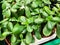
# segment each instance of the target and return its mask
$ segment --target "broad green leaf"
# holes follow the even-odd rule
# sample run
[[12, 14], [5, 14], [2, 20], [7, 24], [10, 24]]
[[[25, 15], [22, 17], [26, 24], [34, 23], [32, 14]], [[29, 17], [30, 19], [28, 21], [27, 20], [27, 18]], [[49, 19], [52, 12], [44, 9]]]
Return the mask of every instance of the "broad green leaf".
[[13, 13], [17, 12], [17, 9], [11, 8], [11, 10]]
[[12, 31], [13, 27], [13, 24], [10, 22], [8, 22], [8, 26], [7, 26], [10, 31]]
[[32, 34], [31, 33], [27, 33], [26, 36], [26, 43], [29, 44], [32, 42]]
[[41, 26], [37, 25], [32, 25], [32, 27], [35, 31], [36, 30]]
[[33, 0], [25, 0], [25, 4], [30, 4], [32, 1]]
[[52, 30], [54, 27], [56, 23], [57, 22], [54, 22], [48, 21], [47, 28], [50, 30]]
[[8, 10], [7, 10], [2, 13], [4, 17], [10, 17], [11, 16], [11, 12], [9, 8]]
[[1, 21], [0, 22], [1, 23], [3, 23], [7, 21], [9, 19], [7, 18]]
[[21, 45], [26, 45], [24, 41], [23, 42], [22, 40]]
[[6, 32], [8, 31], [2, 33], [3, 38], [4, 37], [12, 33], [13, 32]]
[[26, 6], [25, 9], [25, 13], [27, 17], [31, 17], [31, 13], [29, 7]]
[[33, 23], [34, 21], [33, 17], [29, 18], [27, 20], [28, 23]]
[[24, 16], [22, 16], [17, 19], [21, 22], [26, 22], [26, 17]]
[[31, 26], [27, 25], [27, 30], [28, 32], [32, 32], [33, 30], [33, 28]]
[[23, 34], [20, 34], [20, 38], [23, 39]]
[[11, 37], [11, 43], [15, 43], [16, 41], [16, 37], [17, 36], [13, 35]]
[[42, 0], [43, 2], [47, 4], [51, 4], [50, 0]]
[[17, 34], [23, 31], [24, 27], [24, 26], [19, 25], [19, 23], [17, 23], [16, 25], [15, 23], [13, 30], [11, 31], [15, 34]]
[[53, 16], [52, 21], [59, 22], [60, 22], [60, 18], [58, 17], [54, 17]]
[[35, 35], [37, 39], [41, 39], [41, 35], [39, 31], [35, 31]]
[[14, 0], [7, 0], [7, 2], [12, 2]]
[[57, 24], [57, 28], [56, 33], [58, 38], [60, 38], [60, 24]]
[[31, 5], [34, 9], [35, 8], [39, 6], [38, 5], [34, 0]]
[[6, 0], [2, 5], [2, 9], [6, 9]]
[[45, 5], [44, 10], [50, 15], [54, 15], [54, 12], [50, 10], [50, 8], [46, 6]]
[[40, 18], [37, 18], [37, 20], [36, 18], [34, 22], [38, 24], [42, 23], [44, 19]]
[[40, 9], [40, 13], [42, 13], [42, 17], [43, 16], [47, 17], [49, 15], [42, 9]]
[[43, 33], [45, 36], [49, 36], [52, 32], [52, 30], [54, 27], [56, 23], [54, 22], [49, 22], [51, 21], [47, 22], [47, 23], [43, 29]]
[[14, 17], [13, 17], [8, 20], [10, 21], [16, 21], [18, 20]]
[[2, 41], [7, 37], [5, 36], [1, 36], [0, 39], [0, 41]]
[[11, 7], [9, 3], [6, 1], [4, 1], [2, 5], [2, 9], [7, 9]]
[[7, 26], [8, 22], [7, 21], [3, 23], [2, 22], [2, 27], [7, 28]]

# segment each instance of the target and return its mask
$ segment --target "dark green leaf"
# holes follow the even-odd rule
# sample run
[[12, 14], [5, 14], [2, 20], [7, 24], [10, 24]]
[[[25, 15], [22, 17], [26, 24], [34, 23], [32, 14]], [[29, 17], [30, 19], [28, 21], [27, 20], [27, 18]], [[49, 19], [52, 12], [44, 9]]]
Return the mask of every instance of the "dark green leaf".
[[57, 24], [57, 28], [56, 33], [58, 38], [60, 38], [60, 24]]

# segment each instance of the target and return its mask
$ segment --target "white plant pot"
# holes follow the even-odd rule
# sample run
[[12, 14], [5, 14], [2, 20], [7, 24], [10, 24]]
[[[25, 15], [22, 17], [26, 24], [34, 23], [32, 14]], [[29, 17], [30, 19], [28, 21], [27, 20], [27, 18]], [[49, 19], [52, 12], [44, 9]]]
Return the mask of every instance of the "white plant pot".
[[31, 45], [38, 45], [44, 43], [53, 39], [56, 38], [56, 31], [53, 35], [46, 38], [43, 38], [39, 40], [35, 38], [37, 37], [34, 36], [35, 40], [35, 42], [30, 44]]

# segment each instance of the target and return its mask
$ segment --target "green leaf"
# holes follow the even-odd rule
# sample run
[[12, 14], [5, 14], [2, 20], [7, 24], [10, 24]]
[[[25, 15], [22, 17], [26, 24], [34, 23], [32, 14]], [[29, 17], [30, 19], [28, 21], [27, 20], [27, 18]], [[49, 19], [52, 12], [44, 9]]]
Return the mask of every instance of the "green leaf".
[[12, 31], [14, 34], [17, 34], [23, 31], [24, 27], [25, 26], [22, 26], [17, 23], [17, 25], [16, 23]]
[[11, 16], [11, 12], [9, 8], [8, 10], [7, 10], [2, 13], [4, 17], [10, 17]]
[[57, 24], [57, 28], [56, 33], [58, 38], [60, 38], [60, 24]]
[[2, 9], [7, 9], [11, 7], [9, 3], [6, 1], [4, 1], [2, 5]]
[[54, 22], [49, 21], [45, 26], [43, 29], [43, 33], [45, 36], [49, 36], [52, 32], [52, 30], [54, 27], [56, 23]]
[[25, 0], [26, 5], [31, 3], [33, 1], [31, 0]]
[[23, 34], [20, 34], [20, 38], [23, 39]]
[[37, 20], [36, 18], [34, 22], [38, 24], [42, 23], [43, 21], [43, 19], [41, 18], [37, 18]]
[[60, 18], [58, 17], [54, 17], [53, 16], [52, 21], [59, 22], [60, 22]]
[[10, 21], [8, 24], [8, 28], [11, 32], [13, 28], [13, 25]]
[[31, 26], [27, 25], [27, 30], [28, 32], [32, 32], [33, 30]]
[[47, 4], [51, 4], [50, 0], [42, 0], [43, 2]]
[[32, 42], [32, 37], [31, 33], [27, 33], [26, 36], [26, 43], [29, 44]]
[[17, 19], [21, 22], [26, 22], [26, 17], [24, 16], [22, 16]]
[[26, 6], [25, 9], [25, 13], [27, 17], [31, 17], [31, 15], [29, 7]]
[[7, 0], [7, 2], [12, 2], [14, 0]]
[[39, 31], [35, 31], [35, 34], [36, 38], [40, 40], [41, 39], [41, 35]]
[[28, 23], [33, 23], [34, 21], [33, 17], [29, 18], [27, 20]]
[[50, 8], [46, 6], [45, 5], [44, 10], [50, 15], [54, 15], [54, 12], [50, 10]]
[[15, 35], [12, 35], [11, 38], [11, 43], [15, 43], [16, 42], [16, 38]]
[[4, 37], [12, 33], [13, 32], [6, 32], [8, 31], [2, 33], [3, 38]]
[[38, 7], [38, 3], [37, 5], [36, 1], [33, 1], [31, 5], [34, 9], [35, 8]]
[[22, 40], [21, 45], [26, 45], [24, 41], [23, 42]]
[[17, 9], [11, 8], [11, 11], [14, 13], [18, 12], [17, 11]]

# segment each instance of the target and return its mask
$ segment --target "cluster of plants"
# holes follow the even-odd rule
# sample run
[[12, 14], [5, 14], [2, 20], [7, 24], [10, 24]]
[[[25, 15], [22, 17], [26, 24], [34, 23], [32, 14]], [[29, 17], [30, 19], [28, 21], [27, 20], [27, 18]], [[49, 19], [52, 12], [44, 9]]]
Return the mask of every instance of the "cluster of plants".
[[38, 39], [40, 40], [40, 39], [44, 37], [42, 35], [46, 36], [50, 36], [52, 33], [54, 28], [56, 28], [56, 30], [55, 30], [58, 37], [60, 38], [60, 23], [59, 25], [60, 21], [60, 0], [56, 0], [58, 1], [55, 3], [51, 3], [56, 1], [54, 0], [2, 0], [2, 10], [3, 20], [0, 21], [0, 40], [4, 40], [6, 37], [10, 36], [9, 42], [10, 40], [11, 44], [12, 45], [20, 45], [18, 44], [23, 45], [28, 45], [34, 42], [35, 41], [34, 36]]

